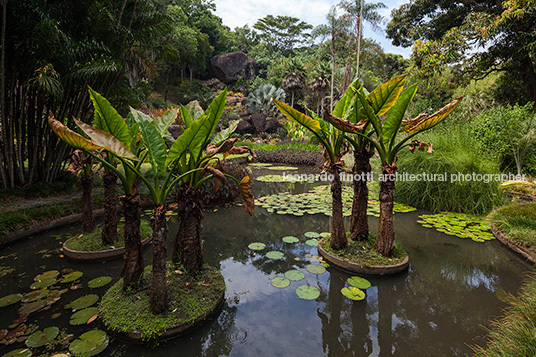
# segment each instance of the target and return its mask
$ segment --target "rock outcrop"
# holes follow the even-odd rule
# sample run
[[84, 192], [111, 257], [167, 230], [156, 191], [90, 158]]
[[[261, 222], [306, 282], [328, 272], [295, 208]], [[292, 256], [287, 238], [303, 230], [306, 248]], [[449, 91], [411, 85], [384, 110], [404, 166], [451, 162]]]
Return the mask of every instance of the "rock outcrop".
[[258, 73], [258, 67], [255, 59], [248, 57], [244, 52], [234, 52], [215, 56], [213, 57], [210, 62], [211, 67], [216, 77], [221, 81], [227, 84], [233, 83], [241, 79], [244, 80], [252, 80]]

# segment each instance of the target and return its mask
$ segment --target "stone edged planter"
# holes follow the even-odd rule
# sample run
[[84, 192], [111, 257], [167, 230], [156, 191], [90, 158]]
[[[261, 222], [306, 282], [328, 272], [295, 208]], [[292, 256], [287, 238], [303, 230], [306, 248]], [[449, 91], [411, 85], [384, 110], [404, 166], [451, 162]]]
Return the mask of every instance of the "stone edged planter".
[[491, 222], [490, 226], [492, 232], [496, 239], [509, 249], [513, 251], [517, 254], [533, 264], [536, 264], [536, 257], [526, 248], [522, 246], [516, 244], [507, 238], [506, 234], [493, 224]]
[[[213, 317], [221, 308], [224, 302], [225, 290], [224, 290], [219, 298], [211, 308], [191, 322], [181, 324], [177, 326], [167, 329], [163, 334], [158, 337], [157, 341], [164, 341], [169, 340], [184, 334], [202, 325]], [[123, 341], [133, 343], [145, 343], [141, 336], [141, 332], [132, 330], [125, 332], [111, 332], [115, 337]], [[154, 343], [154, 340], [150, 341]]]
[[[73, 237], [63, 243], [62, 251], [65, 256], [66, 257], [72, 260], [79, 261], [100, 261], [118, 258], [122, 257], [126, 248], [122, 247], [115, 249], [111, 249], [96, 251], [80, 251], [74, 250], [67, 248], [66, 243], [77, 237]], [[141, 242], [143, 247], [145, 247], [151, 243], [152, 237], [153, 236], [149, 236]]]
[[353, 273], [366, 275], [377, 276], [381, 276], [392, 275], [404, 272], [409, 268], [409, 255], [400, 263], [395, 265], [381, 266], [364, 266], [360, 264], [349, 262], [342, 259], [329, 253], [319, 244], [318, 249], [319, 254], [323, 257], [325, 261], [331, 265], [343, 270]]

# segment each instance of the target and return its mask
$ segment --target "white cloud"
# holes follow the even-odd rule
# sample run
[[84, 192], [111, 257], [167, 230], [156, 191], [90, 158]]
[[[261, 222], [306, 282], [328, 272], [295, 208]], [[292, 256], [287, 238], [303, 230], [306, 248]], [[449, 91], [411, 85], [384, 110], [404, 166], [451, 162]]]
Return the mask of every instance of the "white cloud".
[[[296, 17], [314, 26], [325, 23], [325, 18], [331, 6], [339, 3], [339, 0], [253, 0], [238, 2], [235, 0], [215, 0], [216, 8], [216, 14], [223, 19], [223, 24], [232, 29], [246, 25], [252, 27], [259, 19], [269, 15], [284, 15]], [[375, 40], [383, 47], [386, 52], [401, 54], [408, 58], [411, 50], [392, 46], [390, 40], [386, 39], [384, 33], [374, 33], [369, 27], [364, 26], [364, 36]], [[384, 0], [383, 3], [388, 7], [381, 10], [381, 14], [389, 20], [392, 9], [396, 8], [405, 3], [409, 2], [409, 0]]]

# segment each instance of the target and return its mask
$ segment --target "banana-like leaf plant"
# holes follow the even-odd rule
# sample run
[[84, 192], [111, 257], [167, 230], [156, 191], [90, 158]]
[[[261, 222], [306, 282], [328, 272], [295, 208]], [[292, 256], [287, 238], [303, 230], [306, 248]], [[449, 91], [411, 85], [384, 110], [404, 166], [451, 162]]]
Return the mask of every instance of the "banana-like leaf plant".
[[[431, 145], [417, 140], [411, 140], [417, 135], [432, 128], [448, 116], [460, 102], [463, 97], [457, 98], [431, 115], [422, 114], [411, 120], [404, 121], [404, 115], [417, 90], [417, 86], [413, 85], [404, 90], [406, 76], [402, 75], [394, 78], [367, 95], [362, 87], [355, 88], [357, 97], [361, 105], [357, 114], [367, 120], [373, 127], [375, 135], [369, 136], [353, 131], [357, 135], [366, 138], [379, 154], [382, 164], [382, 174], [380, 178], [380, 214], [378, 236], [375, 248], [377, 252], [387, 257], [392, 255], [395, 245], [395, 239], [393, 209], [394, 202], [393, 198], [397, 168], [396, 163], [397, 154], [405, 147], [414, 148], [417, 144], [422, 152], [427, 146], [431, 152]], [[410, 135], [399, 136], [399, 131]]]
[[237, 182], [243, 201], [243, 205], [247, 213], [253, 216], [254, 200], [251, 190], [248, 175], [241, 181], [222, 172], [219, 162], [218, 154], [226, 155], [233, 147], [235, 139], [229, 139], [229, 135], [236, 129], [235, 125], [211, 138], [221, 116], [226, 102], [227, 91], [225, 89], [219, 96], [215, 98], [205, 112], [194, 102], [186, 106], [181, 106], [181, 116], [184, 122], [183, 132], [173, 144], [165, 161], [165, 165], [171, 165], [181, 178], [177, 193], [176, 200], [178, 213], [177, 217], [179, 226], [173, 247], [172, 259], [174, 263], [182, 266], [189, 274], [193, 274], [202, 269], [204, 264], [204, 253], [201, 236], [202, 205], [201, 186], [207, 181], [213, 179], [220, 183], [229, 178]]
[[[333, 249], [338, 250], [345, 248], [348, 244], [345, 231], [342, 203], [342, 185], [340, 177], [340, 173], [343, 169], [344, 164], [341, 160], [346, 151], [344, 146], [345, 140], [344, 132], [326, 122], [317, 116], [314, 112], [310, 111], [311, 117], [274, 98], [273, 101], [281, 112], [290, 120], [304, 127], [312, 133], [318, 140], [323, 147], [325, 160], [323, 171], [331, 174], [332, 209], [331, 228], [330, 245]], [[360, 130], [359, 126], [348, 121], [339, 120], [339, 122], [347, 131]]]

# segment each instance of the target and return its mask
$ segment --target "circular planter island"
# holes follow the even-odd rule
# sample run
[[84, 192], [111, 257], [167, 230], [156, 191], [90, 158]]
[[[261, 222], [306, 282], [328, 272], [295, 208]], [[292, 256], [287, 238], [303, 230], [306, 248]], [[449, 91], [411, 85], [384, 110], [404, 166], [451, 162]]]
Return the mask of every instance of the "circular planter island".
[[[392, 275], [404, 272], [409, 268], [409, 256], [399, 247], [395, 248], [395, 253], [392, 259], [384, 258], [384, 261], [379, 264], [373, 261], [367, 262], [367, 257], [363, 257], [366, 250], [362, 249], [363, 246], [369, 250], [373, 249], [373, 244], [369, 243], [354, 242], [349, 240], [349, 247], [339, 252], [335, 252], [329, 248], [329, 239], [325, 238], [319, 242], [318, 249], [319, 254], [323, 257], [326, 262], [335, 267], [348, 272], [352, 273], [375, 276], [381, 276]], [[351, 254], [352, 250], [357, 251], [359, 254]], [[357, 257], [360, 257], [356, 261], [352, 261]]]

